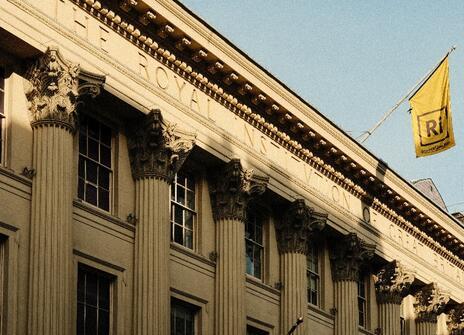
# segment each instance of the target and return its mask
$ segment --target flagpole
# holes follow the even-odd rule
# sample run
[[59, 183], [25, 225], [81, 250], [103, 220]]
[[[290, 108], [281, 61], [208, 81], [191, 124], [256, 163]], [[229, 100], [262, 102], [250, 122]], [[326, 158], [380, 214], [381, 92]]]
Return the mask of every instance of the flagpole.
[[377, 128], [379, 128], [392, 113], [397, 110], [400, 105], [409, 97], [417, 92], [417, 90], [423, 83], [429, 79], [429, 78], [441, 64], [445, 58], [449, 56], [456, 48], [456, 46], [452, 46], [450, 49], [430, 71], [424, 76], [409, 90], [407, 94], [402, 97], [381, 119], [381, 120], [377, 122], [374, 126], [363, 134], [356, 138], [360, 143], [364, 143], [372, 134]]

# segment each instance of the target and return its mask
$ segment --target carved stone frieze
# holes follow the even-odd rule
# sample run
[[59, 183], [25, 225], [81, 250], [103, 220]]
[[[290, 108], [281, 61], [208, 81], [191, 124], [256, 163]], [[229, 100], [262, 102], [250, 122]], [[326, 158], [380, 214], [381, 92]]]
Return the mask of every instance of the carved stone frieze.
[[269, 178], [256, 175], [252, 169], [244, 169], [241, 164], [239, 159], [232, 159], [224, 168], [215, 175], [212, 181], [210, 189], [211, 198], [214, 216], [216, 220], [223, 219], [234, 219], [244, 221], [246, 217], [246, 210], [249, 200], [255, 196], [263, 194], [267, 186]]
[[448, 317], [447, 321], [448, 331], [450, 335], [463, 335], [464, 333], [464, 303], [462, 303], [452, 307], [448, 313]]
[[355, 233], [349, 233], [343, 237], [332, 242], [331, 253], [330, 257], [331, 263], [332, 276], [334, 281], [348, 280], [349, 281], [357, 281], [359, 277], [361, 266], [371, 260], [374, 255], [375, 245], [369, 244], [360, 239]]
[[165, 180], [170, 183], [172, 181], [175, 174], [181, 167], [194, 145], [196, 136], [195, 134], [181, 130], [174, 124], [164, 121], [160, 111], [158, 110], [152, 110], [149, 114], [145, 115], [128, 127], [128, 146], [131, 165], [132, 173], [134, 179], [147, 178], [157, 178]]
[[431, 283], [426, 285], [419, 291], [415, 295], [415, 301], [414, 306], [416, 314], [416, 322], [437, 322], [437, 316], [441, 314], [444, 310], [444, 309], [450, 298], [448, 294], [444, 293], [438, 288], [436, 283]]
[[375, 275], [375, 283], [377, 302], [380, 303], [390, 303], [401, 304], [402, 300], [409, 292], [411, 285], [415, 278], [413, 274], [405, 270], [405, 269], [399, 261], [394, 260], [388, 264]]
[[25, 91], [28, 102], [28, 106], [32, 119], [31, 125], [46, 124], [60, 124], [72, 131], [75, 129], [76, 113], [76, 102], [78, 95], [78, 83], [79, 65], [70, 63], [64, 60], [56, 47], [50, 47], [43, 56], [38, 59], [29, 69], [26, 75]]
[[276, 224], [277, 236], [277, 240], [280, 253], [296, 253], [307, 254], [308, 250], [308, 243], [314, 233], [322, 230], [325, 226], [327, 218], [327, 214], [320, 213], [316, 212], [311, 208], [306, 205], [303, 199], [297, 199], [290, 205], [281, 222]]

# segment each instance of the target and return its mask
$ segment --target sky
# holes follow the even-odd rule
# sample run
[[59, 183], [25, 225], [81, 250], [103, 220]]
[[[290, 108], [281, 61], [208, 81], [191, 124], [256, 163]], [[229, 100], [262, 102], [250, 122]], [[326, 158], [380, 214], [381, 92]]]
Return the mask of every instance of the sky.
[[464, 211], [464, 1], [416, 0], [407, 1], [395, 0], [283, 0], [179, 0], [186, 6], [258, 63], [316, 108], [328, 118], [355, 138], [370, 128], [412, 88], [428, 71], [432, 69], [454, 44], [458, 47], [449, 57], [452, 112], [456, 146], [449, 150], [432, 156], [415, 158], [408, 102], [402, 104], [390, 118], [362, 145], [408, 181], [431, 177], [451, 212]]

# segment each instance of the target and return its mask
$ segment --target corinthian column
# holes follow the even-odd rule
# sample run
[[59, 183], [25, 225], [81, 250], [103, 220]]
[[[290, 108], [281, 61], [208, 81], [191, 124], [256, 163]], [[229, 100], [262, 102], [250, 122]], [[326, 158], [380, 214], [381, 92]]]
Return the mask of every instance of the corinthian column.
[[415, 301], [414, 305], [416, 314], [416, 335], [436, 335], [437, 329], [437, 318], [444, 310], [444, 308], [448, 302], [450, 297], [439, 290], [436, 283], [431, 283], [420, 289], [420, 291], [415, 294]]
[[[323, 229], [327, 218], [327, 214], [318, 213], [306, 205], [303, 199], [297, 199], [290, 206], [288, 210], [285, 214], [281, 223], [277, 225], [277, 239], [280, 256], [280, 276], [282, 284], [281, 297], [281, 334], [285, 334], [300, 316], [306, 319], [308, 301], [307, 286], [307, 266], [308, 244], [314, 233]], [[297, 328], [298, 329], [292, 334], [299, 335], [307, 334], [306, 329], [306, 321]]]
[[233, 159], [215, 177], [211, 184], [210, 192], [216, 226], [217, 260], [215, 290], [215, 334], [228, 335], [246, 334], [245, 286], [245, 243], [244, 224], [248, 202], [252, 197], [264, 193], [269, 178], [254, 175], [252, 170], [243, 169], [239, 159]]
[[175, 174], [179, 169], [194, 145], [195, 135], [181, 131], [176, 126], [164, 121], [159, 110], [154, 110], [133, 123], [128, 130], [128, 146], [132, 172], [136, 188], [136, 217], [137, 221], [135, 241], [134, 278], [134, 334], [141, 335], [163, 335], [170, 334], [170, 294], [169, 271], [170, 237], [170, 222], [169, 215], [170, 209], [169, 188]]
[[401, 330], [400, 317], [400, 308], [402, 300], [409, 292], [410, 287], [414, 279], [414, 275], [405, 271], [404, 267], [399, 262], [395, 260], [386, 265], [384, 268], [379, 271], [375, 278], [376, 295], [379, 309], [379, 326], [382, 335], [400, 335]]
[[448, 328], [448, 334], [451, 335], [460, 335], [464, 334], [464, 303], [454, 305], [448, 314], [447, 324]]
[[75, 127], [75, 111], [78, 94], [78, 82], [79, 66], [64, 61], [57, 49], [50, 48], [42, 57], [31, 66], [26, 76], [28, 80], [25, 84], [25, 89], [33, 133], [33, 168], [36, 174], [32, 182], [31, 214], [28, 309], [28, 334], [33, 335], [68, 334], [72, 333], [70, 310], [70, 303], [72, 268], [72, 208], [73, 134]]
[[330, 257], [331, 261], [332, 276], [334, 283], [334, 296], [336, 313], [335, 318], [335, 335], [357, 335], [359, 321], [357, 296], [357, 283], [359, 279], [360, 271], [361, 266], [372, 258], [374, 254], [375, 246], [367, 243], [358, 238], [355, 233], [350, 233], [342, 238], [333, 243], [331, 250], [332, 252]]

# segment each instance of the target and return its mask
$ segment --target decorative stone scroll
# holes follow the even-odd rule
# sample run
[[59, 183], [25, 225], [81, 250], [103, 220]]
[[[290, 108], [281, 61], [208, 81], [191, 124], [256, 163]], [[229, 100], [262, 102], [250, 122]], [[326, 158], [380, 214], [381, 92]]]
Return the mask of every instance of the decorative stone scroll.
[[26, 75], [25, 91], [28, 102], [28, 106], [32, 119], [32, 126], [43, 124], [59, 124], [67, 128], [71, 131], [74, 131], [76, 118], [76, 102], [78, 95], [78, 85], [79, 65], [70, 63], [64, 60], [57, 47], [49, 47], [44, 55], [41, 57], [31, 66]]
[[299, 253], [307, 255], [308, 251], [308, 243], [312, 235], [316, 232], [322, 230], [325, 226], [328, 214], [326, 214], [315, 212], [313, 208], [308, 207], [305, 203], [303, 199], [298, 199], [293, 202], [280, 223], [276, 226], [279, 251], [281, 254], [289, 252], [294, 253]]
[[405, 269], [399, 261], [394, 260], [386, 265], [384, 268], [379, 271], [375, 277], [375, 283], [377, 302], [380, 303], [388, 303], [401, 304], [402, 300], [409, 292], [411, 285], [415, 278], [413, 274], [405, 270]]
[[448, 313], [448, 319], [447, 321], [448, 331], [450, 335], [463, 335], [464, 333], [464, 303], [454, 305]]
[[175, 174], [180, 168], [190, 152], [194, 145], [196, 136], [195, 134], [181, 130], [174, 124], [169, 123], [163, 120], [160, 110], [156, 109], [145, 115], [131, 125], [128, 130], [128, 146], [133, 179], [148, 178], [157, 178], [165, 180], [170, 183], [173, 179]]
[[416, 322], [426, 322], [437, 323], [437, 316], [441, 314], [444, 310], [444, 309], [450, 298], [448, 294], [444, 293], [438, 288], [436, 283], [431, 283], [426, 285], [419, 291], [415, 295], [415, 300], [414, 306], [416, 314]]
[[346, 280], [351, 281], [357, 281], [359, 278], [359, 274], [361, 266], [371, 260], [374, 255], [375, 245], [366, 243], [362, 240], [354, 233], [350, 233], [342, 238], [332, 243], [331, 253], [330, 257], [333, 280], [338, 281]]
[[241, 164], [239, 159], [232, 159], [214, 178], [211, 184], [210, 192], [214, 216], [216, 220], [223, 219], [235, 219], [244, 221], [246, 217], [246, 210], [249, 200], [255, 196], [262, 194], [266, 189], [269, 179], [268, 177], [255, 175], [253, 169], [244, 169]]

